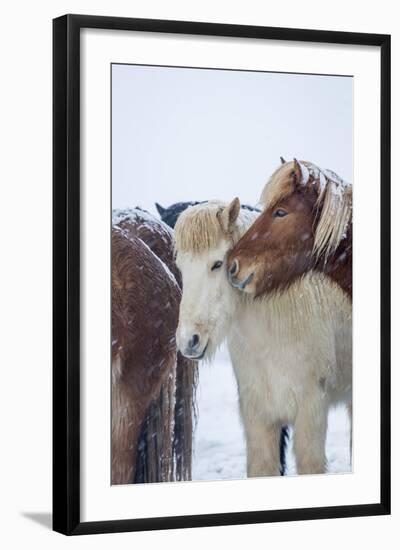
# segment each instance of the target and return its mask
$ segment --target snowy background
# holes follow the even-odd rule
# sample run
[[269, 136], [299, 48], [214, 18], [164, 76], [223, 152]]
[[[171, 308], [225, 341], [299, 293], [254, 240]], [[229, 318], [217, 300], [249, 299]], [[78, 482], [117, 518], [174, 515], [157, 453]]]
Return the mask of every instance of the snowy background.
[[[256, 205], [267, 178], [278, 165], [280, 154], [289, 160], [295, 157], [332, 169], [348, 181], [352, 181], [352, 79], [348, 77], [268, 73], [112, 65], [112, 208], [140, 206], [156, 215], [155, 201], [165, 206], [181, 201], [219, 199], [228, 201], [237, 195], [244, 203]], [[236, 384], [226, 349], [222, 347], [212, 364], [200, 364], [200, 378], [198, 392], [198, 422], [195, 435], [193, 480], [237, 479], [246, 477], [245, 441], [239, 416]], [[349, 451], [349, 423], [344, 408], [337, 408], [330, 412], [327, 442], [328, 469], [331, 473], [351, 471]], [[295, 463], [289, 443], [288, 474], [295, 474]]]
[[155, 214], [154, 201], [164, 206], [178, 201], [219, 199], [230, 200], [235, 196], [250, 204], [257, 203], [266, 179], [278, 165], [280, 155], [289, 160], [296, 157], [333, 170], [348, 181], [352, 181], [352, 126], [353, 122], [352, 99], [352, 78], [340, 77], [179, 68], [144, 67], [131, 65], [112, 65], [112, 199], [114, 209], [139, 205]]

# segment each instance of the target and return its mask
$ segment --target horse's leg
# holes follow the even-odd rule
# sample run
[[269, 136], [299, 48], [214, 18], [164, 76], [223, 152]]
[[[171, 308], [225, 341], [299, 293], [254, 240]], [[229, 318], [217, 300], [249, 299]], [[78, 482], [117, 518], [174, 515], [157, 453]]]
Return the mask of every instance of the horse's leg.
[[281, 429], [279, 445], [280, 467], [280, 473], [282, 476], [286, 475], [287, 467], [286, 458], [288, 441], [289, 439], [289, 428], [287, 425], [283, 425]]
[[247, 473], [248, 477], [256, 477], [280, 475], [280, 448], [279, 448], [281, 429], [280, 425], [266, 422], [265, 417], [262, 413], [262, 408], [257, 406], [253, 399], [245, 399], [241, 396], [240, 403], [241, 413], [245, 429], [247, 456]]
[[267, 426], [261, 422], [253, 420], [252, 424], [247, 426], [246, 430], [247, 450], [247, 471], [248, 477], [276, 476], [281, 475], [279, 459], [279, 444], [281, 431], [280, 426], [272, 424]]
[[353, 425], [352, 418], [352, 401], [350, 401], [346, 406], [348, 414], [350, 427], [350, 439], [349, 443], [350, 449], [350, 464], [352, 467], [352, 438], [353, 428], [352, 423]]
[[297, 468], [298, 474], [320, 474], [326, 472], [326, 464], [325, 447], [327, 427], [328, 408], [327, 404], [321, 395], [316, 394], [314, 395], [307, 395], [297, 415], [294, 425], [294, 450], [296, 458]]

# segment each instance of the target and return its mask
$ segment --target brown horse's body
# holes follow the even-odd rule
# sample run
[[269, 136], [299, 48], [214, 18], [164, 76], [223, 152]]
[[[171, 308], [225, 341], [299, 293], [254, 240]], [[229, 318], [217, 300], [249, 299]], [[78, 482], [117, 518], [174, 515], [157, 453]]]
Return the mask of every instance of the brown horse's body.
[[121, 219], [116, 219], [112, 234], [112, 484], [151, 481], [167, 481], [177, 479], [191, 479], [192, 429], [192, 413], [196, 375], [191, 362], [177, 356], [175, 337], [181, 291], [175, 277], [177, 271], [173, 259], [172, 235], [167, 227], [140, 210], [134, 210]]
[[264, 208], [263, 212], [230, 252], [228, 259], [229, 277], [233, 285], [247, 292], [260, 296], [275, 290], [283, 290], [309, 271], [313, 270], [322, 272], [339, 285], [350, 299], [352, 295], [352, 194], [351, 187], [342, 180], [333, 172], [321, 170], [311, 163], [295, 161], [283, 164], [273, 175], [264, 190], [261, 198]]

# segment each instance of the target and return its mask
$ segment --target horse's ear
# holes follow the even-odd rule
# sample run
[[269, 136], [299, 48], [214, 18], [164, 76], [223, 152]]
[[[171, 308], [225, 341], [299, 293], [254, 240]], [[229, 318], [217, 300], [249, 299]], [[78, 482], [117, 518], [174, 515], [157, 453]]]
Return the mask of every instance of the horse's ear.
[[286, 162], [286, 160], [282, 157], [284, 156], [280, 156], [280, 158], [281, 164], [285, 164]]
[[230, 204], [223, 209], [220, 215], [220, 222], [222, 227], [224, 231], [229, 232], [237, 219], [240, 211], [240, 201], [237, 197], [232, 200]]
[[293, 175], [294, 183], [297, 185], [305, 186], [308, 182], [310, 177], [310, 174], [306, 166], [302, 162], [295, 159], [293, 160], [294, 165], [294, 169], [292, 175]]
[[161, 217], [163, 215], [166, 209], [162, 207], [159, 203], [156, 202], [155, 205], [157, 209], [157, 210]]

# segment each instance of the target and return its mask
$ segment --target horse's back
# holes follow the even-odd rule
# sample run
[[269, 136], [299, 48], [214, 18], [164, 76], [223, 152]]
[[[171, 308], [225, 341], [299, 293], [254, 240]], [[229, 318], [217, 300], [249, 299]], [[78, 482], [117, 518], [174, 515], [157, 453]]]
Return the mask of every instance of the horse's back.
[[147, 211], [137, 208], [119, 212], [120, 214], [116, 214], [114, 218], [116, 222], [114, 226], [120, 227], [127, 236], [132, 236], [140, 238], [168, 268], [172, 273], [180, 285], [180, 273], [176, 266], [174, 258], [173, 233], [170, 227], [147, 212]]

